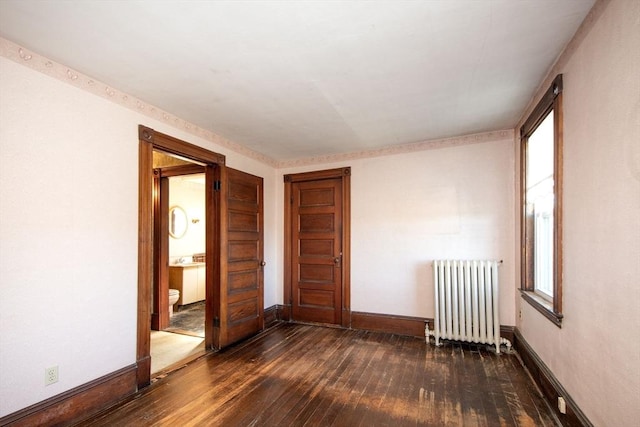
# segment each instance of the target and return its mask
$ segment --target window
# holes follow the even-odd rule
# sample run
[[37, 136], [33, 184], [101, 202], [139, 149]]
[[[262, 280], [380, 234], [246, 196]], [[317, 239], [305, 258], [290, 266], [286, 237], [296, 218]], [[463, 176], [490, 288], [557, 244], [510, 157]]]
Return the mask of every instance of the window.
[[562, 212], [562, 176], [561, 172], [562, 158], [562, 75], [558, 75], [520, 130], [521, 142], [521, 236], [522, 242], [521, 289], [523, 298], [558, 326], [561, 326], [562, 314], [562, 230], [561, 226]]

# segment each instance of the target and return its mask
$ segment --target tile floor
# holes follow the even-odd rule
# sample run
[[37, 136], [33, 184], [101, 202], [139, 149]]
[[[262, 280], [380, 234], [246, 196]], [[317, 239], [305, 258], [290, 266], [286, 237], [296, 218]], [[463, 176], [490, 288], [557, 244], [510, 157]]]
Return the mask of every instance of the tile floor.
[[174, 313], [170, 320], [170, 326], [163, 331], [167, 332], [175, 332], [187, 335], [196, 336], [204, 338], [205, 300], [191, 304], [182, 306], [174, 309]]

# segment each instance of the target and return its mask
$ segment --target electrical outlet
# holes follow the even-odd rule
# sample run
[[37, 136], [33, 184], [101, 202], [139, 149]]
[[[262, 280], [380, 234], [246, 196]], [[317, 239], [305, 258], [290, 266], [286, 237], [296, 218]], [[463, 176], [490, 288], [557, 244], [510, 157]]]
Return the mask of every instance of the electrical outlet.
[[558, 398], [558, 409], [561, 414], [566, 414], [566, 403], [564, 398], [560, 396]]
[[45, 369], [45, 386], [58, 382], [58, 366], [56, 366]]

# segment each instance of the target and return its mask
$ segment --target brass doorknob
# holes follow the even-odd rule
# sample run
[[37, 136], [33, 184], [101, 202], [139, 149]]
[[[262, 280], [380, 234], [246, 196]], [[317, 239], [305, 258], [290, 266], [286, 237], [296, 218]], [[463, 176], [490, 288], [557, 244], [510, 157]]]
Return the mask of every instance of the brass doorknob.
[[260, 264], [260, 265], [264, 267], [266, 265], [266, 261], [263, 260]]

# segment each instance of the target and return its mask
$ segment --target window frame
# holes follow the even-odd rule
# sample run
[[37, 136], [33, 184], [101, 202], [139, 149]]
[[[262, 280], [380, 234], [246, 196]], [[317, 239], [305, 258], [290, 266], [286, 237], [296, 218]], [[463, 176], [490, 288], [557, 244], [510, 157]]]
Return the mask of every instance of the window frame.
[[[521, 250], [521, 297], [557, 326], [561, 327], [563, 317], [562, 310], [562, 268], [563, 264], [562, 239], [562, 191], [563, 113], [562, 109], [563, 87], [562, 74], [559, 73], [520, 129], [520, 172]], [[552, 110], [554, 115], [554, 160], [553, 177], [554, 181], [553, 236], [553, 297], [551, 301], [535, 291], [533, 276], [535, 269], [534, 262], [533, 243], [534, 237], [526, 207], [527, 173], [527, 144], [529, 139]]]

